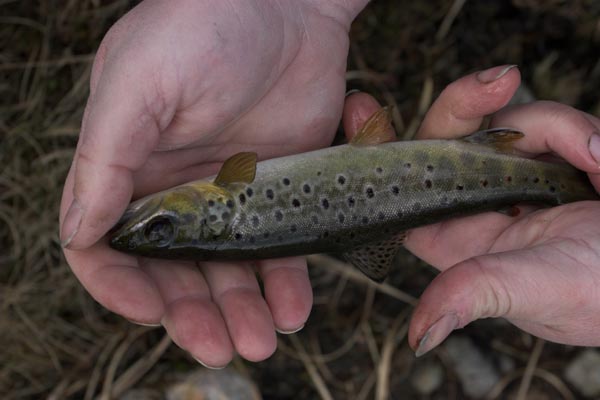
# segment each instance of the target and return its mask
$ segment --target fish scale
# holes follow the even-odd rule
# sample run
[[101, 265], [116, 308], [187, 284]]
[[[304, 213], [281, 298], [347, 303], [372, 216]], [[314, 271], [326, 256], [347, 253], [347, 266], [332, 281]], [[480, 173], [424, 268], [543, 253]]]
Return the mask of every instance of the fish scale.
[[407, 230], [454, 217], [503, 208], [524, 202], [542, 203], [551, 206], [582, 200], [597, 200], [598, 196], [584, 173], [566, 164], [552, 163], [518, 157], [503, 148], [523, 135], [514, 131], [498, 129], [476, 133], [462, 140], [428, 140], [365, 145], [359, 142], [256, 163], [254, 154], [241, 153], [228, 160], [212, 183], [208, 181], [195, 182], [170, 189], [134, 202], [112, 233], [111, 246], [123, 251], [153, 257], [201, 260], [242, 260], [270, 258], [325, 252], [341, 252], [355, 265], [376, 281], [384, 278]]

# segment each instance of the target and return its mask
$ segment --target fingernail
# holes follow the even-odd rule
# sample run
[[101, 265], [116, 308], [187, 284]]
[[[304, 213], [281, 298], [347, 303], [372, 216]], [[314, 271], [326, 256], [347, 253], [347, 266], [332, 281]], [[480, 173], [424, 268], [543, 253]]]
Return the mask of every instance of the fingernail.
[[443, 341], [444, 341], [451, 332], [458, 327], [458, 317], [454, 314], [446, 314], [434, 323], [423, 336], [419, 342], [418, 348], [415, 353], [415, 357], [420, 357], [439, 345]]
[[346, 98], [352, 94], [360, 92], [360, 90], [356, 89], [352, 89], [348, 91], [347, 91], [345, 95]]
[[509, 72], [509, 71], [514, 68], [518, 65], [502, 65], [504, 66], [499, 66], [488, 69], [480, 72], [476, 74], [476, 77], [480, 82], [485, 84], [493, 82], [501, 78]]
[[301, 326], [295, 329], [287, 331], [281, 330], [276, 328], [276, 330], [278, 333], [287, 335], [296, 333], [303, 329], [305, 325], [303, 323]]
[[163, 324], [157, 323], [146, 323], [135, 321], [130, 319], [126, 319], [133, 324], [134, 324], [147, 327], [159, 327]]
[[74, 199], [71, 204], [64, 219], [60, 237], [61, 239], [61, 247], [67, 248], [78, 231], [80, 226], [83, 214], [83, 210], [78, 201]]
[[200, 364], [206, 368], [213, 370], [219, 370], [223, 369], [228, 365], [218, 366], [211, 366], [206, 364], [197, 358], [192, 355], [191, 356], [192, 358]]
[[589, 140], [588, 147], [589, 145], [589, 150], [592, 156], [599, 165], [600, 167], [600, 133], [596, 132], [593, 132]]

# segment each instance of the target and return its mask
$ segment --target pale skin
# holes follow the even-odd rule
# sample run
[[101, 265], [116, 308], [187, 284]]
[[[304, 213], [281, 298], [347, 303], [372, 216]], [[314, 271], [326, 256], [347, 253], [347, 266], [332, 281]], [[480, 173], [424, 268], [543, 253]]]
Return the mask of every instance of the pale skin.
[[[226, 158], [240, 151], [255, 151], [263, 159], [329, 146], [344, 108], [343, 124], [351, 136], [378, 105], [364, 93], [349, 96], [344, 109], [345, 73], [349, 24], [367, 1], [182, 1], [174, 8], [167, 0], [146, 0], [125, 16], [108, 32], [95, 60], [91, 81], [91, 91], [73, 164], [65, 184], [61, 208], [61, 234], [68, 263], [91, 295], [107, 308], [138, 324], [163, 325], [175, 342], [203, 364], [215, 368], [225, 366], [236, 352], [251, 362], [270, 357], [276, 346], [275, 331], [292, 332], [304, 326], [312, 304], [312, 294], [304, 258], [259, 261], [253, 269], [249, 263], [193, 263], [136, 258], [111, 250], [103, 236], [119, 218], [130, 199], [215, 173]], [[444, 272], [426, 290], [411, 323], [410, 342], [415, 349], [427, 329], [444, 314], [455, 313], [461, 326], [481, 316], [503, 316], [536, 335], [564, 343], [600, 345], [594, 330], [600, 325], [598, 297], [591, 282], [600, 274], [594, 250], [600, 247], [597, 203], [583, 203], [537, 212], [525, 208], [518, 218], [487, 214], [411, 231], [406, 247]], [[457, 82], [438, 99], [422, 125], [420, 137], [453, 137], [476, 129], [483, 116], [498, 111], [493, 125], [511, 125], [529, 133], [518, 148], [534, 154], [552, 151], [591, 174], [600, 169], [588, 149], [589, 136], [600, 127], [597, 119], [564, 106], [547, 103], [502, 110], [518, 84], [519, 74], [515, 68], [494, 82], [483, 84], [471, 76]], [[550, 251], [565, 253], [563, 262], [549, 267], [539, 261]], [[546, 223], [541, 231], [524, 224], [529, 218]], [[265, 285], [262, 297], [254, 270]], [[483, 254], [506, 250], [502, 257]], [[571, 258], [585, 255], [581, 265]], [[594, 184], [600, 188], [598, 176], [592, 176]], [[575, 291], [578, 297], [564, 297]]]

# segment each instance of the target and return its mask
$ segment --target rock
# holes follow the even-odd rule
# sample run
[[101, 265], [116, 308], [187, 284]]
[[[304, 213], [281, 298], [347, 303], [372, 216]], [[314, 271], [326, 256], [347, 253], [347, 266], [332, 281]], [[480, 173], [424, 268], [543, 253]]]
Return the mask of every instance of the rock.
[[593, 349], [585, 349], [569, 363], [565, 370], [565, 378], [582, 394], [587, 397], [600, 396], [600, 352]]
[[166, 396], [167, 400], [261, 400], [261, 395], [253, 382], [239, 374], [234, 368], [226, 368], [221, 370], [201, 369], [188, 375], [183, 382], [178, 383], [169, 388]]
[[417, 362], [415, 370], [412, 372], [410, 380], [413, 387], [421, 396], [428, 396], [435, 392], [442, 384], [444, 379], [444, 370], [441, 364], [436, 360], [427, 358], [422, 360], [422, 362]]
[[487, 394], [500, 379], [500, 375], [491, 360], [482, 353], [473, 343], [468, 337], [454, 335], [447, 339], [444, 345], [445, 350], [448, 355], [453, 367], [454, 371], [458, 378], [465, 394], [473, 398], [481, 398]]

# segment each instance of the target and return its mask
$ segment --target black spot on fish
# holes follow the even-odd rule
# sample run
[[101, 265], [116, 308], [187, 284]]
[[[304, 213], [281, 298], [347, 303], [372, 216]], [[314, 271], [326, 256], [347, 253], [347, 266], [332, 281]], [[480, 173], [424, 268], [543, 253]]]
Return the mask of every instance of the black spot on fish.
[[391, 190], [394, 195], [398, 195], [400, 191], [398, 186], [392, 186]]
[[329, 207], [329, 203], [328, 199], [322, 199], [322, 206], [324, 209], [328, 209]]
[[552, 193], [556, 192], [556, 188], [554, 186], [550, 186], [549, 189], [550, 192]]
[[298, 199], [294, 198], [292, 201], [292, 205], [297, 208], [298, 207], [300, 207], [300, 201]]
[[385, 218], [385, 214], [383, 212], [379, 212], [378, 215], [379, 220], [384, 220]]
[[459, 184], [460, 185], [456, 185], [456, 190], [459, 190], [460, 191], [464, 189], [464, 186]]
[[483, 187], [487, 187], [488, 185], [488, 180], [486, 179], [484, 179], [480, 181], [480, 185]]
[[282, 181], [285, 186], [289, 186], [291, 182], [290, 183], [290, 179], [286, 178], [285, 179], [284, 177]]
[[226, 203], [226, 206], [231, 209], [232, 208], [234, 207], [234, 202], [230, 199], [228, 199]]
[[355, 203], [355, 199], [354, 198], [350, 196], [349, 198], [348, 196], [347, 202], [348, 200], [348, 205], [350, 208], [354, 207]]
[[426, 179], [425, 182], [425, 187], [429, 189], [432, 188], [432, 181], [430, 179]]
[[545, 179], [544, 183], [547, 184], [549, 184], [551, 182], [547, 179]]
[[307, 194], [311, 192], [311, 189], [309, 185], [308, 184], [304, 184], [303, 187], [303, 192]]
[[344, 185], [346, 181], [346, 179], [343, 175], [339, 175], [337, 178], [337, 182], [341, 185]]
[[290, 227], [290, 231], [292, 232], [296, 232], [297, 230], [297, 226], [295, 225], [291, 225]]
[[244, 193], [240, 193], [239, 196], [239, 200], [241, 204], [245, 204], [246, 201], [246, 197]]
[[252, 223], [254, 227], [258, 227], [260, 223], [260, 220], [258, 216], [254, 215], [252, 218]]
[[345, 215], [343, 213], [339, 213], [341, 214], [338, 214], [338, 219], [340, 223], [344, 223], [345, 219]]
[[505, 179], [505, 181], [510, 183], [511, 181], [512, 183], [512, 176], [506, 176]]
[[211, 207], [213, 207], [215, 204], [214, 200], [209, 200], [208, 202], [208, 206]]
[[432, 172], [434, 169], [433, 165], [428, 165], [427, 164], [426, 169], [428, 172]]
[[407, 169], [411, 169], [412, 166], [411, 163], [408, 162], [404, 164], [404, 167]]
[[381, 174], [383, 171], [381, 167], [378, 167], [374, 170], [379, 174]]
[[283, 217], [283, 213], [279, 210], [278, 209], [275, 213], [275, 217], [277, 221], [282, 221]]
[[362, 219], [362, 223], [367, 224], [369, 222], [369, 218], [367, 216], [363, 216]]
[[317, 176], [321, 176], [322, 174], [322, 172], [321, 171], [317, 171]]
[[372, 198], [374, 197], [374, 193], [373, 188], [369, 187], [367, 187], [366, 192], [366, 194], [368, 198]]
[[350, 232], [349, 238], [350, 237], [352, 239], [356, 238], [355, 237], [355, 233], [354, 232]]
[[328, 231], [324, 231], [326, 232], [323, 232], [322, 236], [323, 238], [327, 238], [329, 236], [329, 232]]
[[253, 189], [250, 187], [249, 186], [246, 190], [246, 193], [249, 198], [253, 196]]
[[209, 221], [212, 222], [216, 222], [218, 218], [217, 217], [216, 215], [210, 215], [209, 217]]
[[236, 240], [241, 240], [242, 236], [242, 234], [238, 232], [237, 234], [236, 232], [234, 236]]
[[264, 231], [263, 236], [265, 239], [269, 237], [270, 235], [270, 233], [269, 232], [265, 232]]
[[265, 193], [265, 194], [267, 198], [267, 199], [272, 200], [274, 199], [274, 193], [272, 189], [267, 189]]
[[540, 179], [538, 177], [534, 177], [533, 179], [533, 183], [539, 183]]

